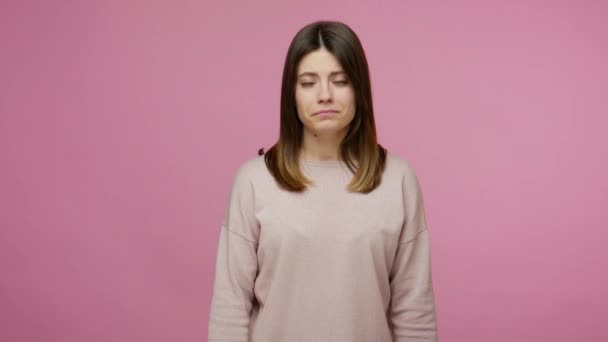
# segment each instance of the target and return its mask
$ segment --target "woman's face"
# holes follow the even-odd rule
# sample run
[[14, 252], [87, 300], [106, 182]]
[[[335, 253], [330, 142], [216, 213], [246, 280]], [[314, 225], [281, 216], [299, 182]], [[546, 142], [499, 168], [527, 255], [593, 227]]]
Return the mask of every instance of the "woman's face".
[[[298, 65], [295, 98], [298, 115], [306, 130], [313, 133], [325, 135], [345, 133], [355, 114], [356, 106], [353, 86], [336, 58], [323, 47], [304, 56]], [[317, 113], [324, 110], [330, 110], [332, 113]]]

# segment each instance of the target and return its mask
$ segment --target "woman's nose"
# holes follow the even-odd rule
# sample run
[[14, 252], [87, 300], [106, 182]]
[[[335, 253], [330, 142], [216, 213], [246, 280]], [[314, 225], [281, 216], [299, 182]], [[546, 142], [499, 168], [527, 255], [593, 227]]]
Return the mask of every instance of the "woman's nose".
[[333, 97], [332, 91], [329, 84], [325, 84], [322, 82], [321, 81], [321, 85], [318, 97], [319, 97], [319, 100], [324, 102], [329, 101], [331, 101]]

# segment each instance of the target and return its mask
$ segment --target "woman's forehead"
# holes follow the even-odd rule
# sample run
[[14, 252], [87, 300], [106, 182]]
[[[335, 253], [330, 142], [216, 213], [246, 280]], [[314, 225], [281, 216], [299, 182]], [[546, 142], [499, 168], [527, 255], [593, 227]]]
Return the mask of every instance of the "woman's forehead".
[[305, 73], [311, 73], [311, 76], [316, 76], [324, 74], [329, 75], [337, 74], [343, 71], [338, 59], [325, 49], [320, 49], [309, 53], [303, 57], [298, 66], [298, 76], [299, 76]]

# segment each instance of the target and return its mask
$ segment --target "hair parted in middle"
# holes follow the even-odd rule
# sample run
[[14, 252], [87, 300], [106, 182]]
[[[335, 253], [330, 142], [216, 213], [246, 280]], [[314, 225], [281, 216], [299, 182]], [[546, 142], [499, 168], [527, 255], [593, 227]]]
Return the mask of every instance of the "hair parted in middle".
[[354, 176], [347, 188], [351, 192], [369, 193], [380, 184], [385, 166], [387, 150], [378, 143], [373, 111], [371, 85], [367, 60], [359, 38], [351, 28], [342, 22], [325, 20], [313, 22], [300, 29], [293, 39], [288, 49], [283, 71], [280, 104], [280, 132], [278, 141], [264, 154], [262, 148], [257, 152], [264, 155], [266, 166], [279, 185], [286, 190], [299, 192], [305, 190], [310, 181], [299, 168], [299, 157], [302, 145], [303, 125], [298, 116], [295, 99], [295, 88], [297, 80], [297, 69], [302, 58], [312, 51], [324, 48], [334, 55], [351, 81], [354, 89], [356, 105], [356, 111], [348, 131], [341, 143], [339, 157], [348, 167], [353, 172]]

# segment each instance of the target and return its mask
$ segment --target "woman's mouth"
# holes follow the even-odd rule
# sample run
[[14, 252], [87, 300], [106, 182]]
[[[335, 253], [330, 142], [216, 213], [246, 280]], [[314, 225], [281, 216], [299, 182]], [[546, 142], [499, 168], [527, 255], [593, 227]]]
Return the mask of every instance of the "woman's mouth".
[[338, 112], [334, 110], [323, 110], [315, 113], [314, 116], [331, 116]]

